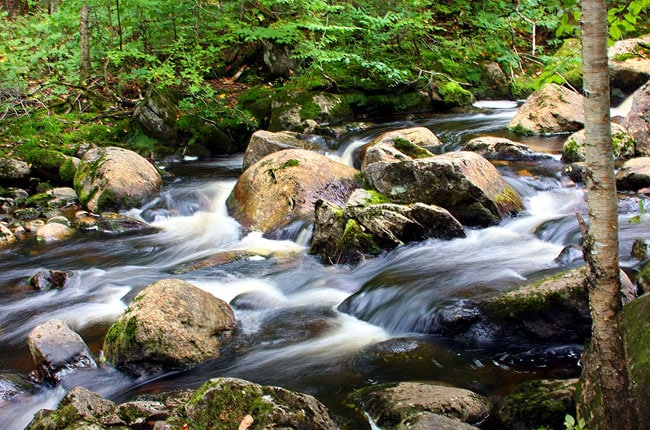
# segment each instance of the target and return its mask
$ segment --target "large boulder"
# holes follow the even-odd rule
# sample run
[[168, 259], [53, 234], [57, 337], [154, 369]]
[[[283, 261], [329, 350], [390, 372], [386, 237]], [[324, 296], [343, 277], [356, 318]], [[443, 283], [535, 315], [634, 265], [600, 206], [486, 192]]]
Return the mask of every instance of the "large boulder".
[[359, 172], [354, 168], [334, 161], [323, 155], [305, 150], [293, 149], [269, 154], [249, 168], [241, 175], [227, 201], [228, 212], [246, 228], [266, 232], [272, 231], [299, 219], [314, 220], [314, 204], [321, 198], [342, 206], [357, 186], [355, 178]]
[[520, 134], [529, 135], [540, 135], [575, 132], [584, 127], [585, 117], [582, 95], [556, 84], [546, 84], [532, 94], [520, 108], [508, 125], [508, 129]]
[[34, 328], [28, 336], [28, 345], [33, 359], [35, 363], [38, 376], [43, 380], [52, 383], [59, 382], [64, 375], [78, 368], [95, 368], [96, 364], [89, 349], [81, 337], [68, 327], [66, 323], [60, 320], [54, 319]]
[[185, 413], [191, 422], [198, 423], [205, 428], [237, 428], [245, 415], [250, 415], [256, 428], [285, 428], [309, 430], [333, 430], [338, 429], [324, 405], [313, 397], [305, 394], [292, 392], [283, 388], [270, 386], [263, 386], [240, 379], [232, 378], [218, 378], [211, 380], [198, 389], [196, 395], [185, 405]]
[[234, 312], [227, 303], [191, 284], [178, 279], [164, 279], [151, 284], [135, 297], [127, 309], [109, 329], [104, 342], [106, 357], [116, 368], [124, 370], [133, 375], [152, 373], [167, 369], [187, 368], [209, 359], [218, 357], [222, 340], [229, 335], [235, 324]]
[[618, 190], [624, 190], [637, 191], [640, 189], [650, 187], [650, 157], [632, 158], [624, 163], [616, 174], [616, 182]]
[[351, 196], [344, 208], [322, 200], [316, 203], [314, 231], [312, 237], [310, 252], [321, 256], [326, 263], [356, 263], [364, 258], [376, 255], [383, 250], [391, 249], [409, 242], [432, 238], [449, 239], [466, 236], [461, 224], [449, 212], [442, 208], [421, 203], [410, 205], [392, 204], [384, 197], [368, 190], [358, 189]]
[[[616, 123], [611, 123], [611, 132], [613, 151], [615, 158], [624, 160], [634, 157], [635, 153], [635, 139], [623, 126]], [[562, 160], [567, 163], [581, 162], [585, 161], [585, 132], [584, 129], [570, 135], [564, 143], [562, 150]]]
[[254, 132], [250, 139], [243, 158], [243, 164], [242, 169], [245, 170], [259, 160], [272, 153], [288, 149], [295, 149], [316, 150], [323, 149], [322, 146], [307, 139], [302, 139], [300, 134], [288, 131], [272, 132], [264, 130]]
[[608, 50], [610, 80], [612, 87], [618, 89], [624, 93], [629, 94], [637, 89], [650, 79], [650, 58], [647, 57], [650, 50], [650, 34], [642, 37], [617, 41]]
[[393, 428], [412, 419], [420, 413], [425, 412], [443, 415], [449, 418], [456, 419], [463, 423], [476, 424], [481, 422], [488, 417], [491, 406], [487, 399], [469, 390], [422, 382], [399, 382], [401, 383], [376, 386], [353, 393], [353, 397], [381, 428]]
[[452, 152], [428, 158], [393, 162], [379, 162], [368, 165], [364, 173], [371, 186], [394, 202], [408, 204], [418, 202], [439, 206], [444, 208], [465, 225], [474, 226], [486, 226], [497, 223], [505, 216], [514, 214], [524, 209], [520, 196], [503, 178], [495, 167], [480, 155], [470, 152]]
[[477, 153], [489, 160], [526, 161], [535, 161], [552, 158], [551, 154], [546, 154], [533, 151], [530, 147], [521, 143], [513, 141], [507, 138], [490, 136], [483, 136], [472, 139], [462, 146], [462, 151], [469, 151]]
[[437, 137], [432, 131], [425, 127], [415, 127], [411, 128], [396, 130], [384, 133], [380, 135], [367, 144], [361, 147], [356, 155], [355, 166], [359, 165], [363, 171], [366, 166], [372, 163], [382, 161], [388, 162], [430, 157], [435, 155], [426, 148], [440, 147], [441, 143]]
[[104, 148], [94, 148], [86, 152], [75, 174], [74, 181], [74, 187], [81, 203], [93, 212], [110, 211], [115, 211], [140, 205], [146, 197], [160, 190], [162, 179], [155, 167], [143, 157], [132, 151], [116, 147], [108, 147]]
[[650, 156], [650, 116], [647, 114], [650, 109], [650, 80], [633, 94], [632, 105], [623, 123], [623, 125], [634, 138], [636, 147], [636, 154], [639, 156]]

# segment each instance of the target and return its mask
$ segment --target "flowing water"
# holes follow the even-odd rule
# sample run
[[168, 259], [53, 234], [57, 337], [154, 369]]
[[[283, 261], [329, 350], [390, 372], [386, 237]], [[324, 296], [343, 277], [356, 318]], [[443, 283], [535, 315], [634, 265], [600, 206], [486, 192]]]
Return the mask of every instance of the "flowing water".
[[[30, 393], [0, 400], [0, 421], [2, 429], [22, 429], [39, 408], [54, 408], [66, 390], [79, 384], [119, 402], [138, 394], [198, 386], [211, 377], [232, 376], [309, 393], [325, 403], [347, 428], [370, 428], [346, 405], [346, 396], [355, 389], [379, 383], [404, 380], [429, 380], [469, 388], [496, 400], [523, 380], [544, 377], [577, 375], [581, 345], [505, 345], [492, 339], [452, 339], [433, 334], [437, 319], [461, 300], [489, 295], [566, 266], [581, 264], [578, 251], [558, 263], [557, 257], [564, 248], [580, 242], [575, 213], [585, 211], [584, 189], [561, 179], [558, 153], [563, 137], [522, 140], [536, 150], [554, 154], [552, 161], [499, 165], [508, 182], [524, 197], [526, 212], [490, 228], [468, 231], [467, 238], [448, 241], [430, 240], [401, 247], [354, 267], [324, 266], [307, 252], [310, 225], [298, 224], [285, 230], [280, 239], [266, 239], [258, 233], [244, 234], [237, 223], [226, 214], [225, 201], [238, 176], [242, 156], [180, 164], [170, 168], [177, 178], [142, 208], [133, 209], [128, 214], [141, 217], [159, 229], [154, 232], [112, 237], [85, 231], [62, 243], [39, 244], [29, 239], [0, 250], [0, 372], [26, 376], [34, 367], [26, 343], [27, 334], [36, 326], [54, 317], [65, 321], [82, 336], [96, 355], [100, 352], [106, 330], [138, 292], [155, 280], [177, 276], [233, 304], [239, 324], [234, 342], [221, 357], [189, 370], [137, 381], [107, 367], [70, 373], [57, 388], [35, 386]], [[453, 150], [471, 137], [488, 134], [506, 136], [505, 126], [516, 110], [516, 104], [487, 104], [472, 113], [421, 116], [377, 125], [347, 136], [332, 157], [351, 162], [353, 149], [387, 130], [426, 125], [440, 137], [445, 151]], [[629, 256], [632, 241], [647, 231], [647, 225], [629, 223], [630, 216], [638, 213], [638, 201], [631, 197], [621, 199], [621, 252], [624, 266], [636, 264]], [[42, 269], [72, 271], [72, 277], [64, 289], [40, 292], [27, 285], [30, 276]], [[199, 260], [229, 250], [246, 250], [257, 257], [187, 272], [177, 270]], [[339, 311], [339, 305], [356, 292], [353, 311], [364, 320]]]

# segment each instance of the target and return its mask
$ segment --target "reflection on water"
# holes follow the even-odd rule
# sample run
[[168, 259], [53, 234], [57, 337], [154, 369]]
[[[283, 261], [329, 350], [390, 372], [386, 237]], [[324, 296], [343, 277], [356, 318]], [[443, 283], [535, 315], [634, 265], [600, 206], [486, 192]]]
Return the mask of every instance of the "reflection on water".
[[[125, 400], [138, 393], [197, 386], [214, 376], [234, 376], [314, 394], [341, 417], [353, 415], [343, 404], [346, 394], [354, 389], [384, 381], [424, 379], [445, 382], [497, 398], [522, 380], [535, 377], [575, 374], [580, 345], [551, 345], [532, 348], [515, 345], [495, 350], [483, 345], [467, 346], [448, 339], [425, 334], [438, 312], [456, 301], [509, 289], [539, 274], [560, 268], [556, 258], [565, 246], [577, 244], [580, 238], [574, 213], [586, 211], [583, 192], [579, 187], [567, 188], [557, 174], [559, 164], [500, 167], [509, 183], [523, 196], [527, 212], [487, 229], [469, 230], [467, 238], [448, 241], [429, 240], [404, 246], [354, 267], [324, 266], [306, 252], [311, 225], [299, 222], [272, 238], [243, 231], [237, 222], [227, 215], [224, 203], [239, 173], [242, 156], [178, 165], [171, 170], [180, 177], [142, 207], [128, 212], [149, 221], [157, 230], [152, 233], [103, 238], [99, 233], [80, 233], [64, 243], [43, 245], [28, 240], [0, 250], [0, 371], [26, 375], [33, 367], [26, 346], [26, 336], [33, 327], [55, 317], [64, 320], [86, 339], [94, 353], [99, 353], [105, 332], [137, 292], [158, 279], [177, 276], [232, 304], [239, 322], [234, 340], [221, 357], [184, 372], [175, 372], [149, 380], [133, 380], [107, 367], [69, 374], [58, 389], [36, 387], [35, 393], [0, 402], [0, 421], [9, 429], [23, 428], [37, 409], [55, 406], [67, 388], [81, 384], [113, 400]], [[517, 107], [483, 105], [477, 113], [430, 116], [389, 123], [346, 137], [339, 152], [330, 155], [350, 162], [354, 149], [386, 130], [422, 125], [431, 128], [441, 139], [447, 151], [455, 149], [466, 139], [481, 134], [506, 134], [503, 130]], [[29, 288], [28, 277], [41, 270], [70, 270], [73, 274], [65, 289], [41, 292]], [[249, 257], [194, 271], [177, 271], [181, 267], [225, 251], [245, 251]], [[622, 228], [622, 249], [629, 249], [644, 227], [627, 223]], [[339, 305], [356, 293], [355, 315], [363, 315], [363, 321], [338, 310]], [[556, 139], [539, 139], [538, 147], [556, 153]], [[579, 264], [579, 255], [561, 264]]]

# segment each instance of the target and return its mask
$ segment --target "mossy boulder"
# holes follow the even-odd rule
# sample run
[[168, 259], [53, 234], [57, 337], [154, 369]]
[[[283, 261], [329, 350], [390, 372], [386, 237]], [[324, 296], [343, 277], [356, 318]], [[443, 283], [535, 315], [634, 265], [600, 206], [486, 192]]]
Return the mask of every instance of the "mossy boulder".
[[624, 163], [616, 174], [616, 179], [617, 189], [622, 190], [637, 191], [644, 188], [650, 187], [650, 157], [641, 157], [628, 160]]
[[477, 424], [484, 420], [488, 417], [491, 405], [487, 399], [469, 390], [423, 382], [401, 382], [399, 383], [382, 385], [360, 390], [352, 394], [352, 400], [360, 405], [375, 421], [382, 428], [396, 428], [412, 419], [422, 412], [426, 412], [443, 415], [449, 418], [456, 419], [464, 423]]
[[576, 412], [575, 396], [578, 379], [568, 380], [534, 380], [525, 382], [518, 385], [513, 392], [504, 398], [497, 412], [497, 416], [509, 429], [520, 430], [544, 428], [558, 430], [565, 429], [564, 418], [567, 414], [575, 416]]
[[139, 375], [158, 372], [163, 370], [188, 368], [206, 360], [218, 357], [221, 342], [228, 337], [235, 324], [234, 312], [227, 303], [191, 284], [178, 279], [164, 279], [151, 284], [136, 296], [126, 310], [109, 329], [105, 337], [104, 346], [106, 357], [115, 367], [134, 375]]
[[104, 428], [103, 423], [103, 418], [112, 413], [115, 407], [114, 402], [105, 399], [93, 392], [82, 387], [75, 387], [67, 393], [58, 406], [56, 410], [39, 410], [27, 427], [28, 430], [47, 430], [82, 429], [97, 429]]
[[94, 148], [86, 152], [74, 176], [74, 188], [82, 205], [94, 212], [111, 211], [116, 212], [120, 210], [139, 206], [145, 198], [159, 191], [162, 183], [161, 176], [153, 165], [143, 157], [132, 151], [116, 147], [107, 147], [105, 148]]
[[585, 117], [583, 101], [583, 96], [557, 84], [546, 84], [537, 91], [530, 95], [507, 126], [508, 129], [516, 133], [526, 135], [541, 135], [576, 132], [584, 127]]
[[61, 183], [60, 172], [61, 167], [69, 157], [61, 152], [55, 150], [43, 148], [41, 148], [30, 151], [25, 157], [27, 162], [31, 164], [32, 174], [44, 181], [50, 181], [58, 183]]
[[650, 423], [650, 386], [648, 382], [650, 378], [650, 336], [650, 295], [646, 294], [624, 306], [621, 318], [621, 328], [624, 340], [627, 358], [629, 366], [633, 392], [640, 401], [641, 423]]
[[297, 220], [313, 220], [315, 203], [320, 199], [325, 199], [340, 205], [344, 204], [353, 190], [357, 187], [356, 176], [359, 172], [354, 168], [332, 160], [324, 155], [301, 149], [291, 149], [269, 154], [250, 167], [241, 175], [227, 201], [228, 212], [247, 229], [270, 232]]
[[520, 196], [504, 179], [498, 171], [488, 160], [472, 152], [462, 151], [443, 154], [433, 157], [395, 162], [378, 162], [368, 165], [364, 172], [371, 187], [388, 197], [392, 202], [406, 204], [419, 202], [439, 206], [447, 210], [464, 225], [475, 226], [487, 226], [499, 222], [503, 217], [518, 213], [524, 209]]
[[326, 263], [354, 264], [365, 258], [375, 256], [384, 250], [392, 249], [405, 243], [433, 238], [446, 239], [465, 237], [465, 232], [461, 224], [447, 211], [439, 207], [418, 203], [411, 205], [402, 205], [390, 203], [386, 197], [376, 192], [359, 189], [352, 194], [344, 208], [320, 199], [316, 206], [316, 216], [310, 249], [310, 253], [320, 255]]
[[279, 97], [273, 102], [269, 126], [270, 131], [312, 132], [321, 125], [327, 125], [338, 124], [353, 120], [353, 112], [347, 103], [339, 96], [335, 94], [320, 92], [313, 93], [306, 92], [302, 93], [288, 94], [285, 97]]
[[179, 113], [178, 105], [179, 95], [170, 90], [163, 91], [149, 88], [143, 100], [139, 103], [134, 112], [134, 118], [146, 135], [165, 141], [174, 141], [178, 135], [175, 126]]
[[279, 387], [263, 386], [240, 379], [232, 378], [219, 378], [213, 379], [201, 386], [187, 403], [184, 409], [186, 415], [191, 422], [203, 428], [228, 429], [236, 429], [246, 414], [253, 418], [255, 428], [288, 428], [308, 430], [333, 430], [337, 428], [325, 407], [313, 397], [305, 394], [293, 392]]
[[[635, 140], [627, 130], [622, 126], [613, 122], [611, 125], [611, 133], [614, 156], [616, 159], [625, 160], [634, 157], [635, 151]], [[568, 163], [581, 162], [585, 161], [585, 130], [580, 130], [567, 138], [563, 145], [562, 154], [562, 161]]]
[[459, 83], [451, 81], [443, 82], [434, 83], [431, 88], [433, 102], [441, 103], [447, 107], [462, 107], [471, 106], [476, 101], [474, 95], [469, 91], [463, 88]]

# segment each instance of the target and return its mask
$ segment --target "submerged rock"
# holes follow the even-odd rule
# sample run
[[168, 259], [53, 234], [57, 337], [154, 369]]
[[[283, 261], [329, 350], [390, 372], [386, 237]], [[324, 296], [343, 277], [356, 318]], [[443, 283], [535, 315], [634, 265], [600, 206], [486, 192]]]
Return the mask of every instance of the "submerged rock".
[[209, 359], [218, 357], [222, 339], [228, 336], [235, 324], [234, 312], [227, 303], [193, 285], [178, 279], [165, 279], [151, 284], [136, 296], [126, 310], [108, 330], [104, 343], [106, 358], [117, 368], [137, 376], [169, 369], [187, 368]]
[[388, 197], [393, 202], [406, 204], [418, 202], [442, 207], [447, 210], [464, 225], [475, 226], [488, 226], [496, 223], [506, 216], [522, 211], [524, 207], [519, 195], [503, 178], [495, 167], [483, 157], [472, 152], [454, 152], [428, 158], [395, 162], [379, 162], [369, 165], [364, 172], [372, 187]]
[[31, 277], [29, 281], [31, 286], [42, 291], [47, 291], [51, 289], [59, 289], [64, 287], [68, 280], [72, 276], [72, 272], [68, 271], [50, 270], [41, 270]]
[[93, 212], [114, 211], [139, 206], [146, 197], [159, 191], [161, 186], [162, 180], [156, 168], [143, 157], [132, 151], [116, 147], [108, 147], [104, 148], [94, 148], [86, 152], [75, 174], [74, 181], [74, 187], [81, 203]]
[[[469, 390], [422, 382], [399, 382], [401, 383], [377, 386], [355, 392], [352, 396], [375, 421], [381, 428], [394, 428], [416, 419], [420, 413], [425, 412], [442, 415], [457, 420], [462, 423], [477, 424], [483, 421], [488, 417], [491, 406], [487, 399]], [[458, 428], [465, 428], [460, 424]]]
[[485, 136], [472, 139], [462, 146], [462, 151], [469, 151], [477, 153], [489, 160], [526, 161], [536, 161], [546, 159], [552, 159], [551, 155], [542, 153], [536, 152], [526, 145], [505, 138], [488, 136]]
[[265, 157], [249, 168], [241, 175], [227, 201], [229, 213], [246, 228], [267, 233], [300, 219], [314, 220], [314, 204], [320, 199], [325, 199], [341, 205], [345, 203], [352, 192], [357, 187], [356, 176], [359, 172], [352, 167], [336, 162], [325, 156], [310, 151], [293, 149], [273, 153]]
[[66, 323], [60, 320], [54, 319], [32, 329], [28, 337], [28, 345], [36, 367], [36, 372], [41, 379], [51, 383], [58, 383], [64, 375], [78, 368], [95, 368], [96, 364], [90, 351], [81, 337], [69, 328]]
[[583, 96], [557, 84], [546, 84], [528, 98], [508, 125], [508, 129], [520, 134], [529, 135], [540, 135], [562, 133], [568, 133], [580, 130], [584, 126], [585, 116], [583, 104]]

